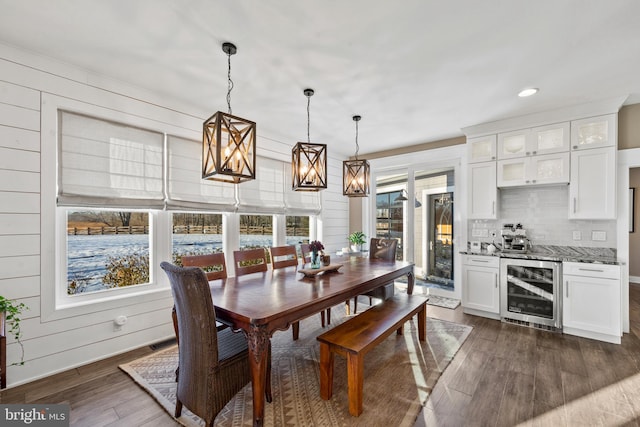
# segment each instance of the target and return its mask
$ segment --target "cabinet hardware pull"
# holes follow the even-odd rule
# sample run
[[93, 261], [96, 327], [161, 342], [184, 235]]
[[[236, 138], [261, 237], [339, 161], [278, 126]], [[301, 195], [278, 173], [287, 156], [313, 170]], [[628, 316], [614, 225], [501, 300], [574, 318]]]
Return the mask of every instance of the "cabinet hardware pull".
[[532, 180], [532, 183], [536, 183], [536, 180]]
[[566, 294], [566, 298], [569, 298], [569, 288], [568, 279], [565, 283]]
[[495, 156], [492, 156], [491, 159], [494, 160], [495, 160]]
[[578, 147], [577, 145], [576, 145], [575, 145], [572, 147], [574, 150], [579, 148]]
[[493, 201], [492, 204], [492, 214], [495, 214], [495, 203], [497, 202]]
[[573, 213], [576, 213], [576, 203], [577, 201], [575, 196], [573, 199]]
[[524, 181], [528, 184], [530, 181], [528, 180]]
[[526, 155], [529, 156], [530, 154], [530, 152], [526, 152]]
[[473, 262], [488, 263], [490, 261], [486, 260], [472, 259], [473, 260], [469, 260]]
[[494, 280], [495, 288], [498, 288], [498, 279], [496, 274], [494, 277]]
[[538, 151], [533, 151], [532, 153], [534, 156], [537, 152]]
[[584, 271], [597, 272], [603, 273], [605, 271], [601, 269], [579, 268], [579, 269], [580, 271]]

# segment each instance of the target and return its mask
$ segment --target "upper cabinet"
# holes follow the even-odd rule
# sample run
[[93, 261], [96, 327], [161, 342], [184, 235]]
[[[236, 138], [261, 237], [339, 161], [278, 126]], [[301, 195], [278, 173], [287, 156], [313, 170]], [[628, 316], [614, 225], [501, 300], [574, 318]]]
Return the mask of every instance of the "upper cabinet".
[[499, 160], [539, 155], [550, 154], [569, 151], [569, 122], [562, 123], [498, 134], [497, 139], [497, 157]]
[[485, 162], [470, 164], [468, 168], [468, 211], [467, 215], [469, 219], [497, 219], [497, 207], [498, 196], [496, 182], [496, 161]]
[[577, 120], [571, 122], [571, 151], [585, 149], [596, 148], [617, 145], [617, 114], [606, 115]]
[[489, 161], [496, 161], [496, 135], [489, 135], [486, 136], [467, 139], [467, 145], [468, 162], [473, 163]]

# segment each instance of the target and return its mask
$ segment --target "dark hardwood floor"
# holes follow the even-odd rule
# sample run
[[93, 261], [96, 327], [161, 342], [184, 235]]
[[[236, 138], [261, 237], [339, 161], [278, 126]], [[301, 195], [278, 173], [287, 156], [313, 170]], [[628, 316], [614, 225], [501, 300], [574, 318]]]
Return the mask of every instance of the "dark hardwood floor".
[[[474, 329], [436, 385], [423, 412], [419, 417], [416, 426], [582, 426], [640, 426], [640, 292], [640, 285], [630, 285], [631, 334], [624, 334], [622, 346], [521, 327], [463, 314], [461, 308], [451, 310], [429, 306], [428, 316], [472, 325]], [[68, 403], [71, 408], [71, 426], [149, 426], [157, 427], [178, 425], [155, 401], [118, 368], [119, 364], [141, 357], [153, 351], [147, 347], [0, 392], [0, 403]]]

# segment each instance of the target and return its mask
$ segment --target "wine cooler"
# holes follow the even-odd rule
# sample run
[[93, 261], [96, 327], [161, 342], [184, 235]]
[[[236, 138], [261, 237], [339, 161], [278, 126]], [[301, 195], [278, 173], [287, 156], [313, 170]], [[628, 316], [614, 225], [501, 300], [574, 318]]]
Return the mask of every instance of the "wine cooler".
[[561, 331], [562, 293], [560, 288], [561, 262], [502, 258], [500, 268], [500, 315], [502, 320], [509, 322], [550, 330]]

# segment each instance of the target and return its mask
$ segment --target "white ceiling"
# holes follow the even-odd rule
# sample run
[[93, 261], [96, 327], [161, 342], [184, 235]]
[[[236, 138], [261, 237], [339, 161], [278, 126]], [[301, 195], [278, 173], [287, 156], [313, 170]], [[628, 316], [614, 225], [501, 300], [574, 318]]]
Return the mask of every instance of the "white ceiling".
[[[360, 154], [423, 143], [462, 135], [461, 127], [615, 97], [629, 96], [627, 104], [640, 102], [640, 2], [633, 0], [282, 0], [265, 1], [253, 0], [0, 0], [0, 43], [21, 48], [155, 92], [170, 106], [204, 119], [217, 110], [226, 111], [227, 58], [220, 48], [223, 41], [235, 42], [239, 52], [230, 59], [235, 87], [230, 98], [234, 114], [257, 122], [259, 144], [269, 144], [269, 138], [290, 144], [307, 139], [306, 87], [315, 89], [310, 108], [310, 141], [327, 144], [331, 156], [344, 157], [355, 152], [355, 125], [351, 118], [355, 113], [364, 116], [359, 125]], [[518, 98], [516, 94], [525, 87], [540, 87], [540, 92], [531, 98]]]

